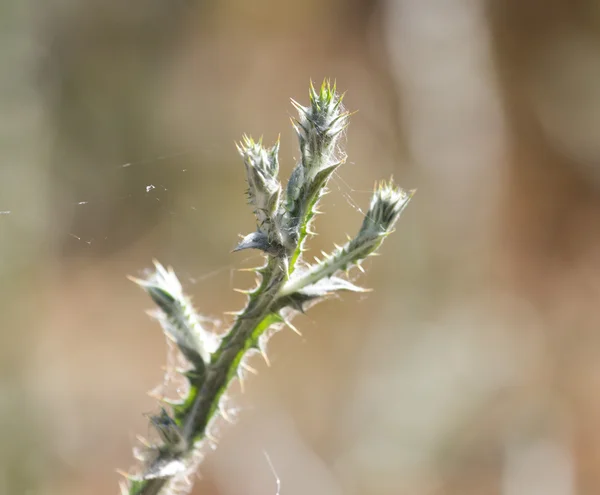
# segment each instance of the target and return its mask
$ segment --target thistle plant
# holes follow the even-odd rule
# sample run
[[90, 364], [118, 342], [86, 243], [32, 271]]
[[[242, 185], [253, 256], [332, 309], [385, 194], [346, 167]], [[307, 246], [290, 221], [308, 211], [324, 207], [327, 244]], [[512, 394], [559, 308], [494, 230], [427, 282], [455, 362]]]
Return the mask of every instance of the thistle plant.
[[413, 193], [404, 191], [390, 181], [377, 184], [368, 211], [356, 236], [311, 265], [304, 261], [305, 242], [310, 235], [318, 204], [332, 175], [346, 160], [339, 142], [348, 124], [350, 114], [343, 109], [341, 94], [326, 80], [318, 90], [310, 84], [308, 107], [291, 100], [299, 115], [292, 122], [298, 136], [301, 155], [284, 190], [278, 178], [279, 166], [278, 160], [279, 142], [269, 148], [247, 136], [236, 146], [245, 164], [248, 186], [248, 198], [257, 220], [256, 230], [244, 237], [234, 250], [256, 249], [264, 253], [264, 264], [256, 269], [257, 286], [247, 292], [246, 306], [237, 313], [230, 328], [219, 337], [205, 328], [173, 271], [156, 262], [154, 272], [146, 279], [132, 279], [147, 292], [158, 308], [152, 314], [181, 353], [189, 365], [180, 371], [187, 381], [186, 391], [176, 400], [164, 400], [159, 414], [150, 417], [150, 423], [157, 433], [158, 441], [151, 443], [147, 441], [137, 453], [142, 465], [136, 474], [127, 474], [127, 482], [122, 483], [122, 493], [130, 495], [150, 495], [190, 490], [192, 476], [201, 461], [204, 443], [216, 441], [212, 427], [219, 418], [230, 419], [224, 402], [227, 389], [236, 378], [243, 384], [245, 371], [251, 370], [247, 361], [252, 354], [259, 353], [266, 359], [266, 343], [275, 332], [286, 326], [296, 330], [290, 321], [295, 314], [328, 297], [343, 291], [364, 291], [348, 279], [347, 273], [354, 266], [361, 268], [361, 263], [376, 251], [390, 233]]

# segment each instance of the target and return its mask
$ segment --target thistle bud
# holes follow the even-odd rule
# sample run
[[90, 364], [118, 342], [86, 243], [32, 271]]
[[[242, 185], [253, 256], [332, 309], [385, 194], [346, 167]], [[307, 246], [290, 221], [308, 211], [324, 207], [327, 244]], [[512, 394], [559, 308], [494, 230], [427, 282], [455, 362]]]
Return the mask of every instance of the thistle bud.
[[400, 215], [416, 191], [406, 191], [396, 186], [391, 182], [382, 182], [377, 185], [371, 201], [369, 209], [366, 214], [358, 234], [352, 242], [357, 245], [364, 244], [368, 245], [369, 253], [377, 248], [385, 236], [391, 232]]
[[261, 141], [255, 142], [250, 136], [244, 136], [242, 141], [237, 148], [244, 161], [247, 177], [249, 202], [253, 206], [257, 219], [259, 231], [267, 235], [270, 240], [278, 240], [278, 234], [275, 224], [275, 217], [279, 204], [281, 185], [277, 177], [279, 169], [278, 157], [279, 141], [271, 148], [264, 148]]
[[308, 179], [314, 178], [319, 171], [337, 162], [343, 161], [343, 157], [337, 157], [337, 141], [348, 124], [349, 113], [345, 111], [342, 105], [343, 95], [337, 95], [335, 83], [332, 87], [328, 81], [324, 81], [318, 92], [311, 82], [309, 93], [310, 103], [305, 107], [292, 99], [292, 103], [300, 115], [293, 123], [299, 139], [300, 148], [302, 155], [302, 163]]

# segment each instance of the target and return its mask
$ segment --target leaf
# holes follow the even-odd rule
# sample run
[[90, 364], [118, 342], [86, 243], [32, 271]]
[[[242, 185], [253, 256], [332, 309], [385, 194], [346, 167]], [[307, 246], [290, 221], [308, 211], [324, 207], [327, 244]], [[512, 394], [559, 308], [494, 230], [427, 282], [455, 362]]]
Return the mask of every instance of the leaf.
[[339, 291], [362, 292], [368, 292], [369, 290], [356, 285], [343, 278], [334, 276], [320, 280], [313, 284], [307, 286], [296, 292], [302, 295], [309, 298], [323, 297]]
[[258, 249], [272, 256], [279, 256], [283, 251], [283, 247], [277, 243], [269, 240], [267, 234], [259, 231], [247, 235], [242, 240], [233, 250], [233, 252], [241, 251], [247, 249]]
[[175, 420], [171, 418], [165, 409], [161, 407], [161, 414], [150, 416], [151, 423], [157, 431], [161, 438], [164, 444], [163, 448], [167, 448], [171, 453], [179, 453], [184, 451], [187, 447], [187, 443], [180, 429]]
[[329, 278], [323, 279], [313, 284], [307, 286], [292, 293], [279, 298], [272, 307], [272, 311], [279, 311], [285, 307], [289, 307], [297, 311], [305, 313], [305, 304], [315, 302], [340, 291], [361, 292], [366, 292], [370, 290], [358, 286], [340, 277], [334, 276]]

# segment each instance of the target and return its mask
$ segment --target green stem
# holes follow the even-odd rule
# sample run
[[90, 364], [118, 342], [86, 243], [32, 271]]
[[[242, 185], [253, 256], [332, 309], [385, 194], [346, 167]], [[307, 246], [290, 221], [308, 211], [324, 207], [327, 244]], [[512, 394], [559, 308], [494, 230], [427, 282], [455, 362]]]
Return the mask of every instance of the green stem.
[[[245, 353], [251, 348], [258, 348], [258, 339], [275, 320], [271, 318], [269, 310], [275, 299], [274, 295], [279, 292], [286, 279], [284, 266], [279, 259], [271, 258], [262, 273], [263, 278], [260, 286], [251, 296], [245, 309], [237, 318], [232, 328], [224, 338], [207, 369], [206, 379], [199, 391], [195, 395], [193, 402], [182, 418], [183, 428], [183, 435], [189, 446], [189, 454], [193, 451], [195, 444], [205, 438], [207, 425], [212, 417], [218, 413], [220, 400], [232, 379], [236, 377], [239, 364]], [[129, 495], [158, 495], [170, 478], [154, 478], [132, 483]]]
[[309, 233], [309, 227], [315, 215], [315, 211], [314, 209], [322, 192], [322, 188], [314, 188], [311, 195], [301, 203], [302, 208], [298, 215], [302, 220], [299, 227], [299, 232], [297, 244], [291, 255], [288, 270], [288, 274], [291, 275], [295, 268], [296, 263], [302, 254], [304, 244]]

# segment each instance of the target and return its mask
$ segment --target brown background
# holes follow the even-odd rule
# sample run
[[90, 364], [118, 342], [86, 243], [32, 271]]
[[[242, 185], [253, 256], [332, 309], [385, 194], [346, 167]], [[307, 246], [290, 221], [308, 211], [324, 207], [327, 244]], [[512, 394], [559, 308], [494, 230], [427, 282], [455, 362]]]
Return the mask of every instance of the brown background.
[[267, 456], [281, 481], [281, 494], [466, 495], [584, 495], [600, 493], [600, 3], [581, 0], [310, 0], [303, 1], [0, 0], [0, 425], [0, 494], [117, 494], [117, 469], [131, 466], [135, 435], [150, 433], [144, 416], [158, 407], [144, 392], [161, 383], [168, 352], [157, 325], [143, 313], [151, 303], [124, 275], [139, 275], [154, 257], [174, 267], [201, 313], [216, 318], [244, 302], [232, 288], [250, 286], [251, 279], [235, 270], [260, 261], [254, 253], [229, 254], [239, 235], [255, 228], [245, 201], [243, 167], [233, 144], [245, 131], [272, 143], [281, 131], [281, 167], [286, 178], [299, 152], [288, 118], [293, 112], [288, 97], [306, 102], [308, 79], [335, 78], [354, 116], [348, 133], [348, 162], [333, 179], [312, 246], [315, 254], [357, 230], [375, 180], [390, 177], [419, 192], [362, 282], [376, 292], [328, 302], [295, 321], [304, 338], [285, 331], [270, 342], [271, 369], [257, 361], [260, 375], [251, 379], [243, 396], [233, 389], [232, 404], [240, 408], [238, 425], [224, 427], [219, 448], [208, 455], [193, 493], [235, 495], [274, 494], [277, 486]]

